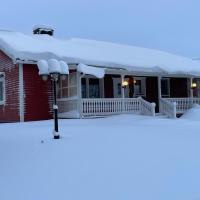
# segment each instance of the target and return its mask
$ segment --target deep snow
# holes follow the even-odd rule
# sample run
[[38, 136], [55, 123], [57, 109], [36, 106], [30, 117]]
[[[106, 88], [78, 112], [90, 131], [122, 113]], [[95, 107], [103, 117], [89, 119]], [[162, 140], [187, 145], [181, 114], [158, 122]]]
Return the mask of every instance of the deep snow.
[[200, 122], [187, 119], [167, 119], [160, 117], [149, 117], [133, 115], [123, 115], [113, 117], [97, 119], [73, 120], [60, 120], [60, 131], [62, 134], [62, 139], [58, 140], [51, 139], [53, 120], [47, 121], [23, 123], [0, 124], [0, 200], [53, 200], [57, 199], [82, 200], [131, 200], [135, 199], [140, 200], [185, 200], [200, 199], [200, 192], [199, 188], [200, 182]]

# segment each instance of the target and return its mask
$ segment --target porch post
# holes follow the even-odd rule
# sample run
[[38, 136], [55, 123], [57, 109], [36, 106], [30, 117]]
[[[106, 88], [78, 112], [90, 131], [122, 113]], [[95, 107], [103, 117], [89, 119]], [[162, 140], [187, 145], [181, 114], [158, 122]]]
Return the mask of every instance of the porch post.
[[79, 114], [79, 118], [82, 118], [82, 101], [81, 103], [82, 95], [82, 85], [81, 87], [82, 83], [81, 84], [82, 77], [85, 75], [83, 75], [79, 72], [77, 72], [77, 94], [78, 98], [77, 107]]
[[124, 81], [124, 74], [122, 74], [121, 77], [121, 90], [122, 104], [122, 111], [124, 114], [125, 110], [125, 100], [124, 102], [125, 94], [125, 89], [126, 88], [122, 87], [122, 85]]
[[191, 86], [192, 86], [193, 81], [193, 77], [191, 77], [190, 80], [190, 86], [189, 84], [190, 90], [190, 97], [193, 98], [193, 90]]
[[161, 107], [160, 102], [161, 97], [162, 99], [161, 88], [161, 81], [162, 77], [160, 76], [158, 76], [158, 94], [159, 108], [159, 112], [160, 110], [160, 105]]
[[122, 88], [122, 84], [124, 81], [124, 74], [122, 74], [121, 77], [121, 96], [124, 100], [125, 96], [125, 90], [123, 86]]

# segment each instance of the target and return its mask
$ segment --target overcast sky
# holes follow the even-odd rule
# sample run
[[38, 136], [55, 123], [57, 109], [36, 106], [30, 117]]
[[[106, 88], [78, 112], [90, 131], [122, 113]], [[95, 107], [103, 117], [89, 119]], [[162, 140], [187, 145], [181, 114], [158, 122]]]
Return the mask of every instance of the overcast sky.
[[44, 24], [49, 25], [55, 28], [55, 36], [63, 38], [76, 37], [100, 40], [122, 43], [139, 46], [164, 50], [193, 58], [200, 57], [200, 0], [6, 0], [2, 0], [0, 8], [0, 29], [5, 29], [14, 30], [27, 33], [31, 33], [33, 26], [37, 24]]

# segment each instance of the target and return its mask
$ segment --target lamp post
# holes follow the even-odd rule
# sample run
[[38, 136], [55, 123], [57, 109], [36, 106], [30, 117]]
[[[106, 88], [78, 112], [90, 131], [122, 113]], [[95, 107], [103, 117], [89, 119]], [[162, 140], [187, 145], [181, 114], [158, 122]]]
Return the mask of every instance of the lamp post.
[[57, 95], [57, 88], [56, 84], [60, 77], [63, 80], [65, 80], [68, 73], [69, 75], [68, 65], [63, 61], [59, 61], [55, 59], [49, 59], [48, 61], [44, 60], [40, 60], [37, 64], [39, 69], [39, 74], [45, 82], [46, 81], [47, 81], [49, 76], [51, 80], [53, 87], [53, 102], [54, 120], [54, 129], [53, 131], [54, 139], [60, 139], [60, 136], [58, 126], [58, 114]]

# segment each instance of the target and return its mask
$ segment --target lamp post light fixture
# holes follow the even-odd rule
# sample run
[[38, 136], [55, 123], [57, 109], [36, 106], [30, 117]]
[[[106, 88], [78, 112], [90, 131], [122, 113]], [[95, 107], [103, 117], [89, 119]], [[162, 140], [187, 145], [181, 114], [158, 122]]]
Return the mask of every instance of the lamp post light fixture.
[[49, 76], [51, 80], [53, 85], [53, 102], [54, 120], [54, 129], [53, 131], [54, 139], [60, 139], [60, 136], [58, 126], [58, 114], [57, 95], [57, 88], [56, 84], [60, 77], [64, 81], [69, 73], [68, 66], [64, 61], [59, 61], [55, 59], [49, 59], [48, 61], [44, 60], [40, 60], [37, 64], [39, 69], [39, 74], [45, 82], [46, 80], [47, 82]]

